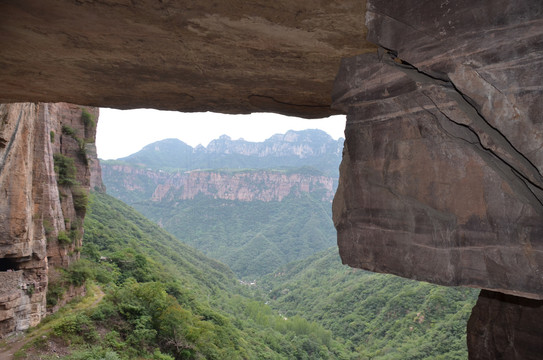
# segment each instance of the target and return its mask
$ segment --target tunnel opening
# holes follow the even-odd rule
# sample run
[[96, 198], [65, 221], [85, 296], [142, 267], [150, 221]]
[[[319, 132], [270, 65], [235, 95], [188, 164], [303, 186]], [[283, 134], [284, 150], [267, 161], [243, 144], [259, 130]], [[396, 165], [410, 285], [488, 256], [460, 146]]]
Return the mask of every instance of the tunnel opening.
[[20, 263], [17, 258], [1, 258], [0, 261], [0, 272], [8, 272], [15, 271], [19, 270]]

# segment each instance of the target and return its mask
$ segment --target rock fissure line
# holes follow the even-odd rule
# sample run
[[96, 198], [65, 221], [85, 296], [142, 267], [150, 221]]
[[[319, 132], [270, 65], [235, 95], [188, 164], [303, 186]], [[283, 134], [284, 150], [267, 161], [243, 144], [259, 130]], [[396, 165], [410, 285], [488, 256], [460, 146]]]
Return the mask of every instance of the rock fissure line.
[[[522, 176], [533, 185], [542, 190], [543, 190], [543, 176], [539, 171], [536, 165], [533, 163], [513, 145], [509, 139], [498, 129], [490, 124], [480, 112], [475, 105], [473, 105], [469, 98], [458, 89], [455, 84], [451, 81], [450, 83], [453, 87], [456, 92], [464, 99], [465, 104], [471, 107], [478, 115], [480, 120], [493, 131], [499, 135], [501, 140], [505, 141], [511, 149], [503, 149], [506, 151], [513, 152], [514, 155], [520, 157], [520, 161], [528, 163], [523, 165], [527, 167], [526, 171], [536, 172], [531, 176], [535, 177], [533, 181], [528, 175], [523, 174]], [[537, 175], [540, 178], [541, 184], [537, 185]], [[507, 164], [512, 168], [518, 171], [515, 166]], [[502, 161], [507, 162], [504, 158]], [[496, 154], [497, 157], [501, 157], [500, 156]], [[483, 148], [485, 146], [482, 144]], [[488, 150], [492, 151], [491, 149]]]
[[[501, 157], [498, 150], [502, 147], [498, 145], [494, 150], [489, 146], [485, 146], [485, 142], [481, 137], [489, 133], [483, 129], [477, 129], [468, 124], [464, 124], [455, 120], [445, 113], [434, 99], [426, 93], [422, 93], [435, 107], [444, 117], [456, 125], [464, 127], [477, 137], [479, 146], [509, 168], [515, 176], [519, 178], [536, 201], [538, 205], [534, 208], [543, 215], [543, 190], [543, 185], [537, 184], [537, 177], [541, 178], [539, 171], [535, 165], [519, 151], [514, 146], [505, 135], [487, 121], [477, 108], [470, 100], [451, 80], [445, 81], [422, 71], [413, 65], [397, 57], [395, 51], [386, 49], [392, 61], [384, 61], [400, 69], [408, 76], [414, 80], [423, 80], [427, 83], [432, 83], [438, 86], [453, 90], [459, 95], [462, 102], [458, 102], [460, 106], [466, 107], [476, 114], [476, 117], [469, 116], [468, 112], [464, 113], [472, 120], [489, 129], [493, 136], [489, 136], [493, 143], [497, 143], [493, 140], [498, 138], [500, 144], [506, 144], [510, 149], [502, 149], [504, 153]], [[513, 164], [503, 157], [510, 156], [512, 161], [516, 159], [521, 162], [520, 166], [524, 168], [524, 172], [520, 170]], [[530, 185], [542, 192], [539, 196], [530, 186]], [[426, 111], [432, 113], [423, 107], [421, 107]], [[532, 172], [532, 174], [526, 174], [525, 172]], [[417, 74], [413, 77], [413, 72]]]
[[1, 175], [5, 165], [5, 163], [7, 158], [14, 143], [14, 141], [18, 133], [19, 126], [21, 121], [23, 110], [21, 107], [18, 118], [17, 123], [14, 130], [4, 154], [2, 161], [0, 165], [0, 173]]
[[[521, 181], [525, 185], [526, 189], [533, 197], [539, 206], [534, 207], [539, 213], [543, 215], [543, 202], [531, 188], [529, 185], [532, 184], [524, 175], [502, 158], [493, 152], [492, 149], [485, 147], [482, 143], [478, 133], [472, 128], [468, 125], [460, 123], [454, 120], [442, 111], [440, 109], [432, 98], [426, 94], [424, 94], [426, 98], [434, 104], [439, 113], [443, 115], [447, 119], [451, 122], [458, 126], [468, 129], [472, 134], [477, 137], [478, 141], [473, 143], [472, 143], [467, 139], [452, 134], [442, 127], [441, 128], [448, 134], [453, 137], [457, 139], [462, 140], [474, 146], [480, 145], [480, 149], [485, 151], [489, 155], [496, 159], [501, 163], [507, 166], [511, 171], [513, 175]], [[436, 116], [430, 110], [424, 109], [434, 117]], [[533, 202], [530, 203], [534, 204]]]
[[[397, 51], [389, 49], [383, 47], [389, 56], [391, 61], [384, 60], [384, 62], [395, 67], [399, 67], [400, 69], [411, 70], [423, 76], [424, 79], [431, 79], [431, 82], [436, 82], [440, 85], [446, 87], [454, 87], [454, 85], [449, 78], [445, 79], [440, 78], [424, 72], [415, 66], [408, 62], [400, 58]], [[418, 79], [407, 72], [405, 73], [411, 78]]]
[[[541, 205], [541, 209], [537, 208], [538, 211], [543, 214], [543, 200], [539, 198], [539, 197], [530, 185], [534, 185], [513, 167], [511, 170], [513, 174], [515, 174], [526, 186], [526, 188], [533, 196], [539, 203]], [[542, 190], [538, 187], [537, 188], [538, 190]]]
[[269, 96], [253, 94], [249, 96], [249, 100], [253, 98], [257, 98], [266, 99], [272, 100], [273, 102], [278, 104], [291, 106], [309, 108], [328, 108], [331, 106], [327, 105], [319, 105], [301, 104], [291, 103], [278, 100], [272, 96]]

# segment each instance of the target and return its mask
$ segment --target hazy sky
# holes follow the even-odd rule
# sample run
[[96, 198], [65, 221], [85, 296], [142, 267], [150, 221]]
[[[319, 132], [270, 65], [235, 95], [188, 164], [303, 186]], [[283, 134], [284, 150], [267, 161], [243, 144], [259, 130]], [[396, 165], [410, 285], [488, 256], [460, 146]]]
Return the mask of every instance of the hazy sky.
[[207, 146], [210, 141], [224, 134], [234, 139], [242, 138], [248, 141], [262, 141], [278, 133], [284, 133], [289, 130], [320, 129], [326, 132], [336, 139], [344, 136], [345, 116], [336, 116], [323, 119], [302, 119], [267, 113], [260, 113], [249, 115], [228, 115], [213, 113], [184, 113], [169, 111], [160, 111], [152, 109], [120, 110], [105, 108], [101, 108], [96, 141], [99, 159], [114, 159], [126, 156], [136, 152], [149, 143], [168, 138], [177, 138], [194, 147], [199, 144]]

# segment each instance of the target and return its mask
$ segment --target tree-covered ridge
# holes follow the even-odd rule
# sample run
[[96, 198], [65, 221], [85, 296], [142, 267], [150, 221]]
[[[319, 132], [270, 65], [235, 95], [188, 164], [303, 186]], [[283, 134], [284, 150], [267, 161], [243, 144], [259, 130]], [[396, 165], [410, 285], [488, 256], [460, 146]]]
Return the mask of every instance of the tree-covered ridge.
[[465, 338], [466, 324], [478, 294], [476, 289], [443, 287], [393, 276], [367, 272], [342, 265], [335, 247], [304, 260], [289, 264], [262, 279], [259, 284], [269, 298], [269, 304], [287, 317], [300, 316], [320, 323], [334, 334], [343, 337], [351, 350], [359, 353], [362, 359], [467, 359], [467, 351]]
[[221, 200], [200, 196], [192, 200], [173, 202], [141, 202], [133, 205], [136, 209], [184, 242], [199, 249], [208, 256], [226, 263], [240, 278], [251, 279], [272, 272], [280, 266], [292, 261], [305, 258], [316, 252], [331, 247], [335, 242], [335, 232], [332, 221], [330, 204], [321, 201], [318, 194], [305, 194], [299, 197], [288, 197], [280, 201], [267, 202], [257, 201], [248, 202]]

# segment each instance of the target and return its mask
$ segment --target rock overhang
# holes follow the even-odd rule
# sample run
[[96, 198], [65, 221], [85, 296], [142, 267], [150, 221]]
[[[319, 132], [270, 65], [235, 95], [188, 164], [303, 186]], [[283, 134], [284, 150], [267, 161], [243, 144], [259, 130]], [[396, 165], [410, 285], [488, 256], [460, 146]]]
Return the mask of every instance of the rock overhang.
[[183, 111], [210, 111], [228, 113], [273, 112], [309, 118], [325, 117], [339, 112], [330, 108], [332, 86], [341, 58], [375, 50], [375, 46], [365, 40], [364, 1], [262, 1], [213, 1], [165, 2], [143, 1], [11, 1], [0, 4], [0, 81], [3, 85], [0, 90], [0, 102], [30, 101], [53, 102], [63, 101], [80, 104], [124, 109], [143, 107]]
[[488, 10], [493, 16], [480, 18], [489, 2], [457, 2], [396, 4], [376, 0], [368, 2], [368, 38], [382, 46], [377, 54], [365, 54], [343, 60], [333, 95], [334, 107], [348, 113], [342, 173], [334, 207], [339, 246], [343, 261], [352, 266], [447, 285], [472, 286], [537, 299], [543, 298], [543, 280], [541, 276], [543, 220], [543, 164], [541, 114], [541, 75], [543, 52], [543, 5], [536, 0], [504, 1]]

